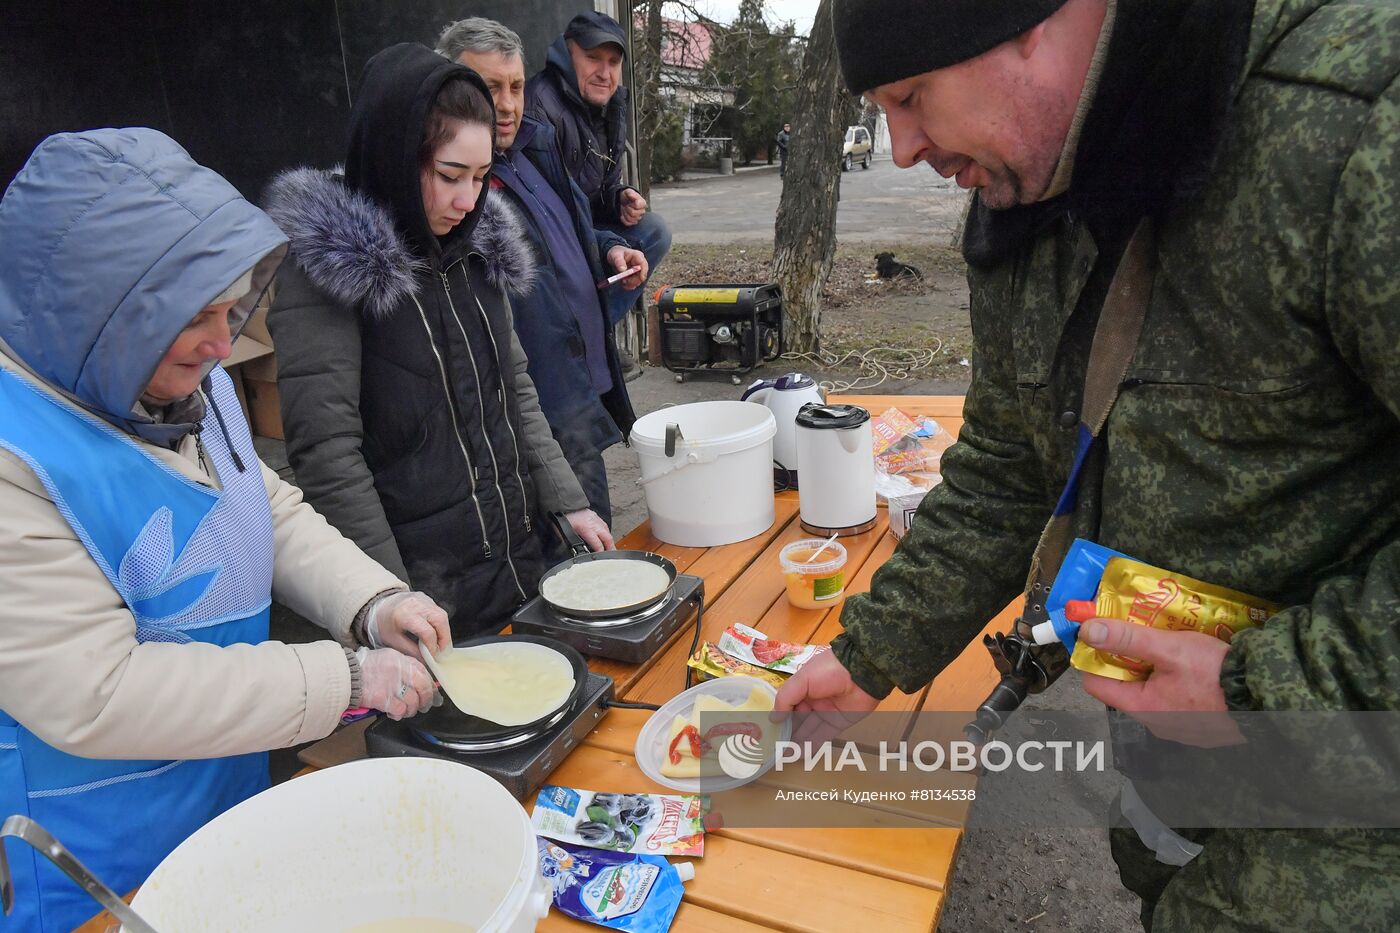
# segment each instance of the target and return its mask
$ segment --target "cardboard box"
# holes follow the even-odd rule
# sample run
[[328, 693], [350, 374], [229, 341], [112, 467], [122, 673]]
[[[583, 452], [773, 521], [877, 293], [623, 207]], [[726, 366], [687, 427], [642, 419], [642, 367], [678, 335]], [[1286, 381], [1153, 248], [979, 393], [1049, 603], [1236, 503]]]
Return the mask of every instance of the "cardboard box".
[[285, 439], [280, 409], [280, 395], [278, 387], [276, 357], [274, 352], [251, 359], [242, 366], [243, 383], [247, 394], [250, 417], [249, 423], [253, 434], [281, 440]]
[[278, 439], [284, 439], [277, 379], [276, 357], [272, 348], [247, 332], [251, 329], [251, 323], [234, 343], [232, 355], [222, 364], [232, 380], [245, 418], [253, 434]]
[[[888, 501], [889, 515], [889, 526], [897, 539], [902, 539], [907, 533], [921, 503], [930, 489], [920, 489], [914, 493], [890, 497]], [[937, 481], [942, 481], [940, 476]]]
[[262, 359], [270, 359], [273, 355], [273, 348], [245, 335], [234, 341], [231, 356], [221, 364], [233, 382], [245, 420], [251, 425], [252, 421], [246, 381], [246, 368], [249, 364]]
[[252, 312], [241, 333], [243, 337], [250, 337], [266, 347], [275, 349], [271, 335], [266, 323], [268, 311], [268, 306], [265, 301], [259, 303]]
[[285, 440], [280, 408], [280, 396], [276, 382], [249, 379], [245, 379], [245, 384], [250, 412], [250, 427], [254, 435], [281, 440]]

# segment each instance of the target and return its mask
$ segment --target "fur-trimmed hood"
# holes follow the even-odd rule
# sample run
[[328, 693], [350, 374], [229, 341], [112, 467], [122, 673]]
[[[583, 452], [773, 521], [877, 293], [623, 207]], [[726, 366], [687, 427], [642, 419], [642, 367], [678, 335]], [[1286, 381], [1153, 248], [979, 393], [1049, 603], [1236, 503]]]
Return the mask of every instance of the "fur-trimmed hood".
[[[265, 211], [290, 239], [291, 259], [315, 286], [339, 303], [362, 308], [364, 313], [383, 320], [406, 299], [418, 292], [417, 277], [429, 268], [398, 229], [390, 212], [371, 198], [346, 186], [336, 172], [305, 167], [281, 172], [270, 183], [265, 198]], [[488, 189], [476, 207], [481, 214], [470, 233], [465, 251], [479, 255], [483, 261], [490, 286], [510, 296], [527, 294], [533, 287], [536, 269], [521, 217], [502, 194]]]

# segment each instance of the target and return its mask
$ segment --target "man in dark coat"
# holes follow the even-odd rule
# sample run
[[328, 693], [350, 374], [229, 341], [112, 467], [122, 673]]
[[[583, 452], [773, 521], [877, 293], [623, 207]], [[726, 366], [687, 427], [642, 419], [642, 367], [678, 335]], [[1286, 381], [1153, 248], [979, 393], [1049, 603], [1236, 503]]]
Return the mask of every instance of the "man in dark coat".
[[[473, 16], [447, 26], [440, 38], [436, 51], [477, 71], [484, 79], [496, 105], [494, 188], [520, 210], [540, 273], [532, 290], [513, 298], [515, 328], [529, 360], [529, 371], [554, 435], [599, 517], [611, 522], [610, 501], [602, 451], [626, 437], [634, 420], [605, 303], [613, 292], [640, 287], [648, 272], [647, 257], [610, 231], [594, 229], [587, 199], [570, 178], [556, 151], [551, 128], [524, 117], [524, 56], [518, 35], [496, 21]], [[600, 290], [598, 285], [616, 272], [639, 268], [619, 283]]]
[[776, 144], [780, 161], [780, 178], [785, 176], [789, 145], [790, 135], [790, 124], [785, 123], [776, 136]]
[[[628, 90], [620, 83], [627, 39], [620, 24], [604, 13], [591, 12], [577, 15], [548, 50], [546, 65], [526, 85], [526, 114], [553, 128], [557, 148], [567, 172], [588, 199], [595, 226], [613, 231], [645, 255], [653, 271], [670, 250], [671, 234], [663, 219], [647, 211], [648, 203], [639, 191], [621, 181], [627, 142]], [[607, 303], [610, 321], [617, 322], [640, 295], [645, 283], [609, 295]]]

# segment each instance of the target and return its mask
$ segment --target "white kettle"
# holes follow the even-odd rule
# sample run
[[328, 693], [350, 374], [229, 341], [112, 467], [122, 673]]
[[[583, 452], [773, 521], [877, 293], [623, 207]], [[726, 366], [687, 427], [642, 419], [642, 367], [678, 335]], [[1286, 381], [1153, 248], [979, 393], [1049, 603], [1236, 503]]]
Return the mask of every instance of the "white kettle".
[[800, 410], [795, 420], [795, 447], [803, 482], [799, 489], [800, 525], [809, 533], [822, 536], [859, 534], [873, 527], [876, 516], [875, 472], [869, 411], [858, 406], [842, 404], [807, 404]]
[[755, 380], [743, 393], [741, 400], [765, 405], [773, 414], [778, 429], [773, 442], [774, 476], [777, 481], [791, 488], [798, 488], [797, 456], [795, 444], [795, 420], [802, 407], [810, 403], [822, 404], [825, 400], [822, 392], [813, 379], [801, 373], [793, 372], [771, 380]]

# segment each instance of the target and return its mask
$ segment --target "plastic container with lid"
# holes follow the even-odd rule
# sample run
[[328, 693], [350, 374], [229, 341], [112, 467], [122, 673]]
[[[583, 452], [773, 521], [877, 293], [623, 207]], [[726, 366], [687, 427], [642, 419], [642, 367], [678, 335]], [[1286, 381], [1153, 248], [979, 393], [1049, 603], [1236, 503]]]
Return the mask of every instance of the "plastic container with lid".
[[[822, 609], [840, 605], [844, 599], [845, 567], [848, 557], [846, 549], [839, 542], [820, 539], [803, 539], [789, 544], [783, 548], [779, 555], [789, 601], [794, 607], [806, 609]], [[814, 563], [808, 560], [824, 546], [824, 550]]]
[[789, 740], [792, 722], [788, 719], [773, 725], [776, 730], [764, 743], [768, 753], [759, 767], [736, 777], [726, 768], [722, 774], [692, 778], [673, 778], [661, 773], [662, 761], [667, 752], [673, 724], [677, 716], [692, 718], [696, 713], [696, 699], [702, 696], [713, 697], [732, 707], [742, 703], [751, 697], [756, 690], [775, 702], [778, 690], [764, 681], [749, 676], [726, 676], [704, 682], [683, 692], [661, 706], [648, 720], [639, 732], [634, 748], [634, 757], [641, 771], [653, 781], [669, 788], [687, 793], [710, 793], [733, 789], [756, 780], [773, 767], [775, 760], [772, 752], [777, 742]]

